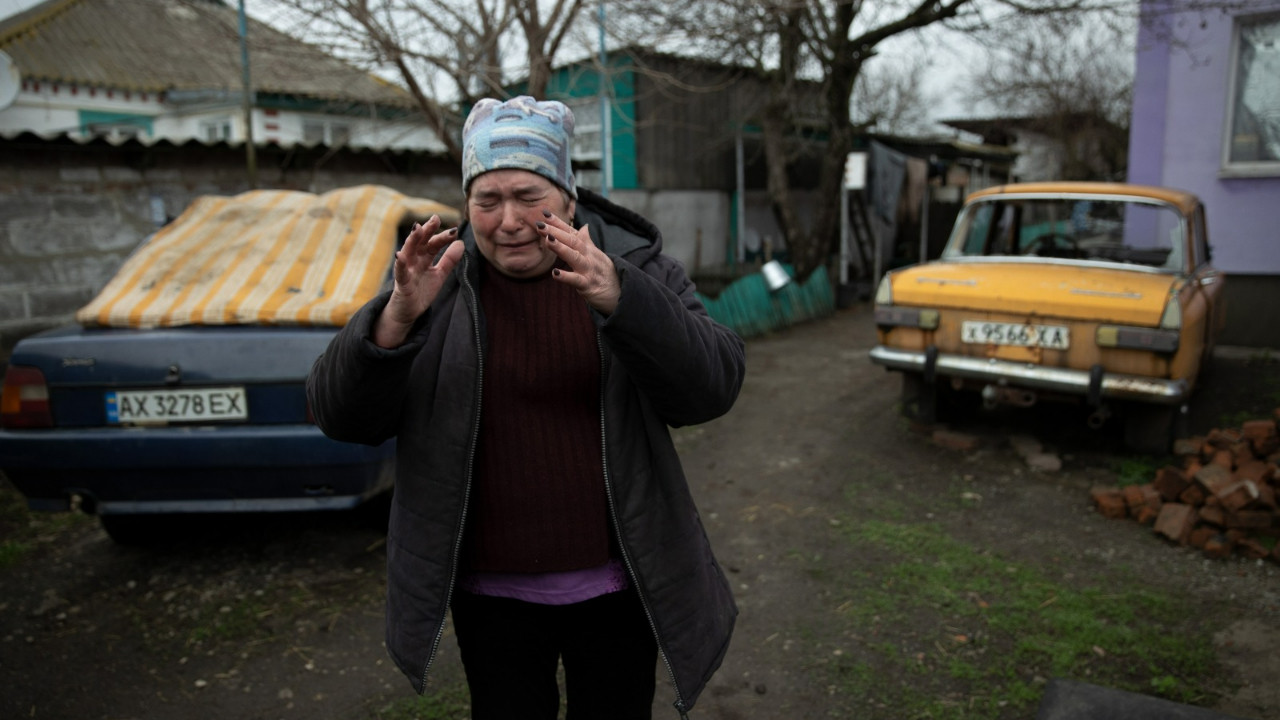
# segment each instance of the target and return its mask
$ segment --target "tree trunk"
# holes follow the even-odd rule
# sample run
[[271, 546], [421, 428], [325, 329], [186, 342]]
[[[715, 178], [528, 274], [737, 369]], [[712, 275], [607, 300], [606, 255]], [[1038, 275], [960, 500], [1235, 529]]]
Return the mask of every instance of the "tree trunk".
[[844, 168], [847, 155], [853, 150], [854, 130], [849, 120], [849, 106], [855, 80], [861, 69], [862, 60], [848, 52], [848, 48], [842, 42], [833, 47], [833, 59], [825, 83], [825, 99], [827, 112], [828, 143], [821, 167], [818, 188], [817, 214], [812, 232], [812, 254], [808, 259], [808, 270], [824, 265], [838, 249], [842, 222], [840, 196], [843, 189]]
[[415, 75], [405, 63], [402, 57], [396, 56], [395, 64], [420, 110], [431, 128], [445, 145], [446, 151], [455, 162], [461, 162], [462, 150], [449, 128], [448, 121], [449, 116], [436, 102], [429, 98], [418, 83]]
[[[774, 92], [762, 111], [761, 122], [767, 170], [767, 187], [772, 209], [793, 262], [798, 262], [798, 258], [809, 254], [806, 245], [808, 239], [800, 229], [800, 224], [788, 177], [788, 154], [786, 146], [786, 135], [788, 128], [787, 98], [779, 92]], [[797, 264], [797, 277], [801, 277]]]

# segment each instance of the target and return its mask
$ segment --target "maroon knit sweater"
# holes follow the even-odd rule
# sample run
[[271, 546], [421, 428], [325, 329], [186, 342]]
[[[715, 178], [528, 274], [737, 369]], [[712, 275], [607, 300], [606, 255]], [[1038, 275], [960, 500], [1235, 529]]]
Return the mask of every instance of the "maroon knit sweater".
[[602, 459], [599, 408], [600, 358], [589, 310], [576, 291], [546, 275], [527, 280], [511, 279], [481, 262], [480, 295], [487, 331], [480, 430], [471, 494], [472, 510], [467, 542], [469, 571], [514, 572], [564, 571], [599, 566], [609, 559], [609, 536]]

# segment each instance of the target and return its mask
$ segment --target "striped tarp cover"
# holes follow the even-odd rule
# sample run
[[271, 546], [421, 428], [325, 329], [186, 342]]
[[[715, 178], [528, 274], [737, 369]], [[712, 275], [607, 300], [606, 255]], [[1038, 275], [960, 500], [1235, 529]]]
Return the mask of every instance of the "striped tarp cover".
[[340, 326], [383, 286], [398, 239], [396, 230], [401, 223], [438, 213], [447, 225], [457, 224], [457, 210], [434, 201], [412, 198], [384, 186], [364, 185], [317, 194], [285, 190], [255, 190], [232, 197], [202, 196], [137, 249], [95, 299], [76, 313], [76, 321], [86, 326], [144, 328], [173, 326], [251, 324]]

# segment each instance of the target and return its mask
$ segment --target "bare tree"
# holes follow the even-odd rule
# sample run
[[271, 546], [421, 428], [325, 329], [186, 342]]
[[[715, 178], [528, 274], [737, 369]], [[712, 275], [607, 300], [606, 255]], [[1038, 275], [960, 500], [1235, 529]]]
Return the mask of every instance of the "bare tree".
[[924, 88], [924, 75], [931, 68], [922, 53], [909, 56], [892, 58], [882, 55], [869, 62], [855, 82], [851, 106], [851, 121], [856, 128], [889, 134], [912, 134], [925, 132], [930, 124], [930, 113], [934, 99]]
[[[536, 0], [512, 0], [515, 14], [523, 33], [527, 54], [527, 83], [530, 94], [539, 97], [543, 96], [550, 78], [554, 60], [573, 24], [583, 7], [583, 0], [557, 0], [553, 3], [540, 3]], [[549, 5], [547, 15], [544, 19], [540, 10], [543, 5]]]
[[967, 18], [976, 24], [985, 20], [967, 9], [979, 0], [921, 0], [915, 3], [898, 0], [769, 0], [760, 3], [743, 0], [703, 0], [674, 12], [661, 13], [662, 2], [644, 9], [650, 23], [656, 14], [677, 32], [696, 38], [706, 54], [749, 63], [769, 80], [769, 96], [758, 119], [763, 132], [771, 202], [798, 275], [804, 276], [825, 264], [839, 232], [839, 202], [818, 202], [815, 223], [809, 229], [795, 216], [796, 205], [786, 172], [788, 133], [795, 127], [805, 83], [820, 82], [827, 150], [823, 157], [817, 191], [819, 198], [838, 198], [845, 160], [859, 129], [850, 121], [850, 107], [856, 83], [866, 64], [875, 56], [878, 44], [903, 33], [949, 20]]
[[[800, 114], [813, 115], [813, 84], [820, 86], [819, 112], [827, 140], [817, 187], [818, 198], [838, 198], [845, 160], [861, 128], [850, 119], [855, 87], [885, 41], [937, 25], [968, 33], [988, 32], [1031, 19], [1064, 24], [1086, 15], [1133, 17], [1139, 9], [1134, 0], [688, 0], [679, 4], [663, 0], [614, 0], [609, 3], [614, 34], [628, 44], [692, 54], [750, 70], [767, 79], [768, 94], [755, 119], [763, 130], [771, 202], [798, 273], [804, 275], [826, 263], [840, 231], [839, 202], [819, 202], [813, 224], [799, 222], [787, 172], [792, 134]], [[553, 62], [583, 9], [584, 0], [274, 0], [290, 9], [296, 34], [370, 66], [392, 69], [416, 100], [425, 118], [455, 156], [461, 156], [457, 141], [460, 108], [484, 95], [501, 94], [510, 81], [525, 79], [529, 93], [543, 95]], [[1251, 0], [1163, 0], [1164, 5], [1211, 8], [1238, 5]], [[880, 121], [879, 113], [859, 116], [861, 123]], [[523, 57], [518, 66], [507, 58]]]
[[[660, 36], [673, 45], [683, 37], [683, 48], [695, 48], [704, 56], [745, 64], [768, 76], [770, 96], [758, 121], [764, 132], [771, 200], [798, 274], [804, 275], [827, 262], [838, 236], [840, 222], [838, 198], [845, 159], [860, 129], [851, 119], [851, 99], [858, 81], [887, 40], [937, 26], [968, 34], [1017, 37], [1015, 24], [1038, 19], [1045, 26], [1066, 26], [1090, 16], [1130, 19], [1137, 16], [1139, 4], [1130, 0], [763, 0], [692, 0], [675, 8], [658, 0], [631, 0], [623, 5], [637, 12], [643, 21], [634, 27], [662, 26]], [[833, 200], [817, 203], [817, 216], [811, 228], [802, 227], [791, 208], [796, 206], [784, 171], [772, 165], [786, 162], [786, 135], [795, 127], [806, 81], [821, 83], [828, 144], [818, 182], [817, 197]], [[1169, 5], [1202, 7], [1206, 13], [1249, 0], [1164, 0]], [[864, 123], [875, 118], [864, 115], [858, 118]]]
[[411, 94], [424, 118], [454, 158], [461, 160], [459, 137], [463, 108], [483, 97], [501, 96], [514, 80], [525, 80], [528, 93], [539, 96], [545, 93], [553, 62], [583, 8], [583, 0], [337, 0], [274, 0], [278, 15], [276, 22], [298, 36], [363, 66], [393, 74]]
[[1113, 180], [1122, 177], [1127, 163], [1128, 133], [1132, 99], [1134, 23], [1108, 24], [1095, 17], [1065, 26], [1054, 23], [1033, 25], [1034, 31], [1021, 33], [989, 47], [986, 61], [972, 77], [973, 98], [999, 109], [1002, 114], [1018, 116], [1022, 124], [1051, 140], [1060, 148], [1062, 163], [1058, 173], [1062, 179]]

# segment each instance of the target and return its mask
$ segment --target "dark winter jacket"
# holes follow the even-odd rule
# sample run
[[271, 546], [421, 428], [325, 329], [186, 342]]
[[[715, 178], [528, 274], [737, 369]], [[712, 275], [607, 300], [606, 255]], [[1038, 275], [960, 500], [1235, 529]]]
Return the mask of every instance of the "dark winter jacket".
[[[737, 613], [729, 586], [707, 540], [667, 428], [708, 421], [728, 411], [736, 398], [745, 372], [743, 342], [734, 332], [712, 320], [695, 296], [693, 285], [678, 262], [662, 254], [658, 228], [638, 215], [582, 189], [574, 224], [589, 224], [592, 238], [614, 261], [622, 286], [616, 311], [606, 318], [594, 312], [602, 366], [601, 449], [612, 524], [625, 565], [645, 607], [676, 691], [675, 708], [688, 711], [724, 657]], [[391, 656], [421, 694], [439, 644], [457, 575], [482, 397], [485, 313], [478, 303], [478, 255], [469, 226], [459, 231], [467, 250], [437, 298], [399, 349], [381, 349], [370, 340], [375, 320], [390, 295], [383, 294], [358, 311], [314, 365], [306, 389], [317, 424], [335, 440], [374, 444], [397, 438], [397, 473], [388, 534], [387, 646]]]

